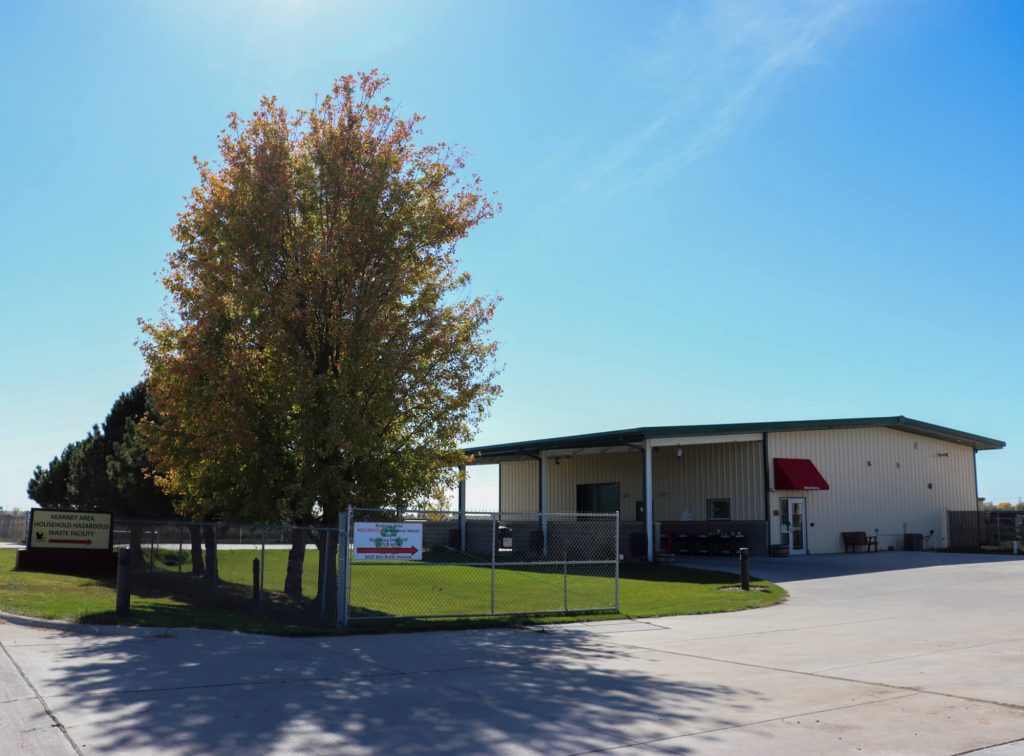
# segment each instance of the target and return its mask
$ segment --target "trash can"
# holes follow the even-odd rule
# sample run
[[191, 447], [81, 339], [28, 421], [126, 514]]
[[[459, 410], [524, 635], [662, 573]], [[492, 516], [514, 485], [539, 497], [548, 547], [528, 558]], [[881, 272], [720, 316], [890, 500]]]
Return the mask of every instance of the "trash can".
[[647, 538], [646, 533], [638, 532], [632, 532], [629, 537], [629, 553], [630, 557], [636, 559], [645, 558], [647, 554]]
[[513, 549], [513, 537], [511, 527], [499, 525], [497, 534], [498, 548], [501, 550], [505, 550], [509, 551]]
[[905, 551], [923, 551], [923, 534], [919, 533], [904, 533], [904, 543], [903, 547]]

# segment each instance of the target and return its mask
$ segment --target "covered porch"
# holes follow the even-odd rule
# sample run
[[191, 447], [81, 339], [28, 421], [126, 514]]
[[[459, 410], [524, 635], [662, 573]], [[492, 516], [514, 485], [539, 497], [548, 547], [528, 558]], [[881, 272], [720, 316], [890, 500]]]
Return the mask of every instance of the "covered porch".
[[[467, 466], [499, 464], [499, 512], [536, 515], [539, 529], [546, 533], [551, 513], [618, 512], [620, 522], [620, 551], [626, 558], [653, 560], [660, 556], [729, 554], [744, 546], [754, 554], [769, 554], [767, 474], [764, 433], [654, 434], [640, 431], [597, 434], [479, 448], [467, 450]], [[467, 506], [464, 483], [457, 497], [461, 513]]]

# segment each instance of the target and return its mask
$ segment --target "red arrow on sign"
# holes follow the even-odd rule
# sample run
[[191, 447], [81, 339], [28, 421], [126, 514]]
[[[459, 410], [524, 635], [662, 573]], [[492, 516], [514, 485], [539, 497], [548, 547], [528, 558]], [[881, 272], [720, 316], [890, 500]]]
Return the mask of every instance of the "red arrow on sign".
[[49, 542], [52, 543], [80, 544], [91, 545], [92, 541], [91, 539], [78, 540], [62, 539], [50, 539]]
[[356, 549], [357, 553], [376, 554], [413, 554], [417, 553], [418, 549], [414, 547], [400, 548], [380, 548], [360, 547]]

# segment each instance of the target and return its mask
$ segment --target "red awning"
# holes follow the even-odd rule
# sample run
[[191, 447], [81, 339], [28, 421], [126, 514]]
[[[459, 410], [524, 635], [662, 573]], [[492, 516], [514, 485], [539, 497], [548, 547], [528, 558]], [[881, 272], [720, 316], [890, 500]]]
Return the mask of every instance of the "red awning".
[[829, 485], [811, 461], [807, 459], [774, 458], [774, 478], [776, 490], [829, 490]]

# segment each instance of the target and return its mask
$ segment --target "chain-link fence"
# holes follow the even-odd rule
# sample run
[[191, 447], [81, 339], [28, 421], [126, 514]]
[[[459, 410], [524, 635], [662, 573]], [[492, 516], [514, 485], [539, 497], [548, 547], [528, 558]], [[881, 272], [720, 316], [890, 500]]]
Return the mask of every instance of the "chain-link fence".
[[447, 618], [606, 611], [618, 609], [619, 528], [617, 514], [509, 514], [420, 511], [348, 510], [335, 528], [114, 519], [114, 547], [131, 549], [131, 594], [166, 599], [192, 621], [227, 626], [249, 617], [297, 627], [344, 626], [350, 621]]
[[134, 595], [164, 596], [183, 600], [194, 615], [219, 613], [221, 623], [231, 623], [222, 613], [249, 616], [295, 626], [336, 625], [337, 597], [338, 528], [254, 525], [205, 522], [150, 521], [118, 519], [114, 521], [114, 546], [131, 548], [131, 590]]
[[343, 570], [341, 622], [414, 618], [419, 619], [555, 613], [575, 613], [618, 610], [618, 514], [531, 514], [417, 511], [389, 513], [378, 510], [353, 509], [341, 519], [347, 520]]
[[29, 514], [28, 512], [9, 513], [5, 512], [0, 512], [0, 542], [17, 543], [23, 543], [27, 541]]

